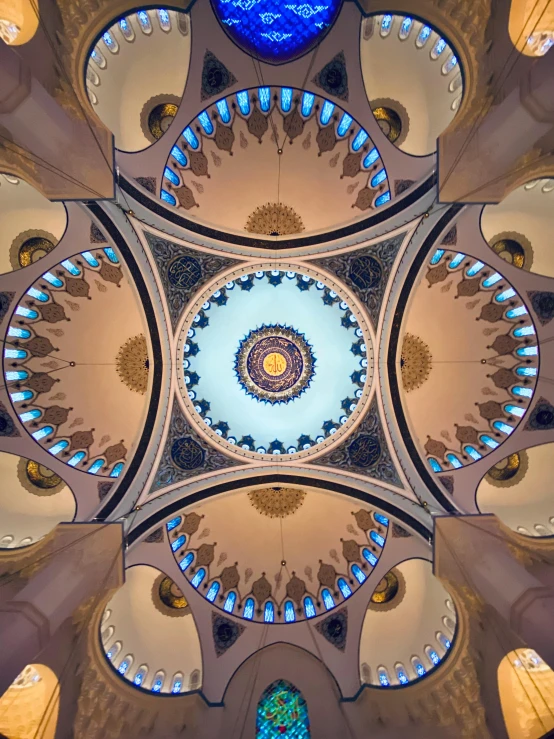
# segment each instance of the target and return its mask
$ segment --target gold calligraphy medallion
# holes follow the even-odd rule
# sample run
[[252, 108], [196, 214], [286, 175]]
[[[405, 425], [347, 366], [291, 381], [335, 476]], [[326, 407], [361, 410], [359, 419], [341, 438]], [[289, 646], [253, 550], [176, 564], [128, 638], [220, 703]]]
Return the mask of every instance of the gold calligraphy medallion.
[[263, 361], [263, 368], [270, 376], [274, 376], [276, 377], [282, 375], [285, 371], [287, 367], [287, 359], [279, 352], [272, 352], [265, 357]]

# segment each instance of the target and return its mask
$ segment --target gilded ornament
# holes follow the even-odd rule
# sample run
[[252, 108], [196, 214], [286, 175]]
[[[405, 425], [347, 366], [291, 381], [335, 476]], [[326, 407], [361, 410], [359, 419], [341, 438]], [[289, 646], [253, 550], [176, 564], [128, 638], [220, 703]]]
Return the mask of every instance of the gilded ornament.
[[527, 472], [529, 461], [526, 450], [511, 454], [489, 469], [486, 476], [488, 482], [497, 487], [511, 487], [517, 485], [524, 477]]
[[160, 598], [165, 605], [171, 608], [178, 609], [186, 608], [188, 604], [186, 598], [173, 580], [168, 577], [164, 577], [159, 585], [159, 594]]
[[418, 337], [408, 333], [404, 337], [402, 347], [400, 363], [401, 367], [402, 384], [407, 393], [420, 387], [428, 378], [432, 368], [432, 356], [427, 344]]
[[307, 494], [299, 489], [287, 488], [277, 488], [264, 488], [259, 490], [251, 491], [248, 496], [252, 505], [263, 515], [270, 517], [284, 518], [295, 513], [301, 506]]
[[132, 391], [144, 395], [148, 387], [149, 360], [146, 339], [143, 333], [129, 339], [120, 349], [116, 359], [116, 366], [117, 372], [122, 382]]
[[280, 203], [267, 203], [252, 212], [247, 220], [245, 230], [252, 233], [276, 236], [296, 234], [304, 230], [304, 226], [302, 220], [293, 208]]
[[386, 611], [391, 610], [397, 607], [402, 601], [404, 597], [406, 589], [405, 579], [399, 570], [392, 569], [383, 577], [376, 587], [371, 597], [369, 605], [369, 610]]
[[26, 490], [34, 495], [43, 496], [53, 495], [59, 492], [64, 485], [62, 479], [50, 469], [32, 460], [27, 460], [22, 458], [19, 462], [18, 467], [18, 476], [19, 480]]
[[160, 139], [170, 126], [173, 119], [176, 115], [178, 110], [178, 105], [166, 102], [156, 105], [150, 112], [148, 116], [148, 129], [155, 140]]
[[373, 114], [379, 126], [383, 132], [392, 143], [396, 142], [399, 138], [402, 132], [402, 122], [400, 117], [396, 111], [389, 107], [381, 106], [373, 108]]
[[18, 258], [19, 266], [25, 267], [37, 261], [53, 249], [55, 245], [50, 239], [41, 237], [32, 237], [25, 240], [25, 242], [19, 247], [18, 254]]

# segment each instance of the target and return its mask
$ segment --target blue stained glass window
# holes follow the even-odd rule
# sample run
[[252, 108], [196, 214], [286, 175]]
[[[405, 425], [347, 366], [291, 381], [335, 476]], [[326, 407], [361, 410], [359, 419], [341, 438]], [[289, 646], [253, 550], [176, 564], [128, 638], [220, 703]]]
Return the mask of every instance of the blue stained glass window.
[[103, 68], [106, 64], [105, 60], [102, 54], [96, 49], [95, 49], [91, 52], [91, 56], [93, 60], [97, 63], [99, 67]]
[[386, 191], [386, 192], [382, 194], [376, 199], [375, 204], [376, 207], [379, 207], [390, 200], [391, 198], [390, 191]]
[[77, 276], [79, 275], [81, 271], [72, 261], [68, 259], [61, 262], [62, 265], [66, 270], [72, 274], [72, 275]]
[[370, 533], [370, 538], [381, 547], [383, 547], [385, 543], [385, 539], [379, 534], [375, 531], [372, 530]]
[[442, 468], [438, 461], [434, 458], [430, 457], [432, 458], [427, 459], [431, 467], [434, 472], [441, 472]]
[[362, 553], [364, 557], [369, 564], [374, 567], [376, 565], [378, 561], [378, 557], [368, 549], [364, 548], [362, 551]]
[[97, 260], [90, 252], [86, 251], [87, 252], [83, 252], [81, 256], [86, 260], [89, 265], [93, 267], [97, 267], [99, 266], [99, 262]]
[[185, 535], [181, 535], [175, 540], [171, 543], [171, 547], [173, 552], [175, 552], [179, 549], [185, 544], [186, 540], [186, 539]]
[[473, 264], [467, 272], [467, 275], [471, 277], [478, 273], [484, 266], [484, 263], [477, 261], [474, 265]]
[[118, 49], [118, 45], [108, 30], [101, 36], [104, 42], [110, 51], [115, 53]]
[[304, 611], [307, 618], [313, 618], [316, 614], [316, 610], [312, 598], [308, 596], [304, 600]]
[[480, 459], [481, 459], [482, 455], [472, 446], [468, 445], [464, 447], [465, 452], [476, 461]]
[[212, 122], [209, 115], [207, 111], [203, 111], [198, 117], [198, 121], [199, 121], [203, 129], [207, 135], [211, 135], [214, 129]]
[[302, 99], [302, 106], [301, 110], [303, 116], [307, 117], [311, 114], [315, 99], [315, 95], [308, 92], [304, 92]]
[[388, 526], [389, 522], [388, 518], [384, 516], [384, 515], [377, 512], [373, 514], [376, 521], [377, 521], [384, 526]]
[[178, 526], [180, 524], [181, 520], [181, 516], [177, 516], [169, 521], [166, 525], [167, 530], [168, 532], [172, 530]]
[[508, 435], [512, 433], [513, 429], [514, 428], [505, 423], [500, 421], [495, 421], [493, 424], [494, 427], [500, 431]]
[[185, 167], [187, 164], [187, 158], [180, 148], [175, 145], [171, 151], [171, 155], [180, 166]]
[[434, 665], [437, 665], [440, 661], [438, 654], [432, 649], [428, 651], [428, 655], [431, 661]]
[[454, 468], [458, 468], [462, 467], [462, 463], [460, 461], [454, 454], [450, 453], [446, 455], [447, 459]]
[[526, 347], [522, 347], [518, 348], [516, 353], [520, 356], [533, 356], [538, 354], [538, 347], [536, 346], [528, 346]]
[[333, 114], [335, 106], [334, 104], [327, 100], [323, 104], [320, 116], [320, 121], [323, 126], [328, 124]]
[[215, 104], [217, 108], [220, 116], [223, 123], [229, 123], [230, 119], [230, 113], [227, 101], [226, 99], [222, 99]]
[[235, 592], [231, 591], [227, 596], [224, 605], [224, 610], [229, 613], [233, 612], [236, 601], [237, 596]]
[[515, 405], [510, 404], [505, 406], [505, 410], [509, 413], [513, 415], [518, 417], [522, 417], [525, 413], [525, 409]]
[[265, 606], [264, 611], [264, 621], [267, 623], [272, 623], [274, 620], [274, 606], [272, 602], [268, 601]]
[[363, 166], [368, 169], [380, 156], [378, 150], [374, 146], [366, 156], [363, 162]]
[[257, 707], [256, 728], [256, 739], [310, 739], [311, 735], [307, 705], [301, 693], [291, 684], [283, 680], [278, 680], [270, 685], [263, 693]]
[[261, 110], [265, 112], [269, 111], [271, 102], [271, 91], [269, 87], [260, 87], [258, 90], [258, 95], [260, 103]]
[[6, 358], [19, 359], [24, 359], [27, 355], [26, 350], [9, 348], [4, 350], [4, 355]]
[[58, 288], [63, 286], [63, 282], [57, 277], [56, 277], [49, 272], [48, 272], [44, 274], [43, 275], [43, 279], [44, 279], [48, 282], [55, 287], [59, 287]]
[[514, 289], [510, 287], [502, 292], [502, 293], [496, 296], [495, 299], [498, 302], [503, 302], [508, 299], [514, 297], [516, 294]]
[[54, 455], [54, 456], [64, 449], [69, 445], [69, 441], [63, 440], [57, 443], [48, 450], [50, 454]]
[[385, 670], [383, 669], [379, 669], [378, 673], [380, 685], [386, 687], [390, 685], [390, 682], [387, 674]]
[[236, 95], [237, 102], [241, 111], [243, 115], [248, 115], [250, 112], [250, 102], [249, 95], [247, 91], [240, 91]]
[[421, 29], [417, 39], [416, 44], [418, 47], [422, 47], [426, 43], [430, 36], [432, 29], [428, 26], [423, 26]]
[[464, 260], [465, 256], [465, 254], [459, 253], [455, 255], [455, 256], [451, 261], [449, 265], [450, 269], [454, 269], [459, 266], [462, 261]]
[[115, 252], [112, 247], [105, 247], [103, 250], [106, 255], [111, 262], [115, 264], [119, 264], [119, 260]]
[[162, 189], [161, 192], [161, 199], [170, 204], [174, 206], [176, 205], [176, 198], [171, 194], [164, 189]]
[[195, 134], [189, 126], [184, 129], [185, 130], [181, 133], [187, 142], [193, 149], [197, 149], [199, 147], [199, 143], [197, 138]]
[[34, 310], [26, 308], [20, 305], [16, 309], [15, 314], [28, 318], [32, 320], [38, 318], [38, 312]]
[[183, 572], [185, 572], [191, 564], [194, 558], [194, 554], [190, 551], [185, 557], [179, 564], [180, 568]]
[[32, 410], [21, 413], [19, 417], [23, 424], [41, 416], [41, 411], [37, 409]]
[[481, 437], [480, 435], [480, 440], [491, 448], [494, 449], [498, 447], [499, 443], [497, 442], [491, 437], [487, 435], [482, 435]]
[[220, 583], [216, 581], [214, 582], [213, 582], [209, 589], [207, 594], [206, 597], [210, 602], [214, 602], [215, 599], [219, 591], [220, 587]]
[[335, 603], [333, 597], [328, 589], [324, 589], [322, 592], [322, 596], [325, 607], [328, 610], [332, 609], [335, 605]]
[[111, 473], [110, 472], [110, 477], [115, 478], [119, 477], [123, 469], [125, 463], [119, 462], [114, 467]]
[[53, 428], [50, 426], [46, 426], [34, 432], [32, 435], [37, 441], [52, 433], [53, 433]]
[[254, 601], [252, 598], [248, 598], [246, 601], [243, 612], [243, 617], [249, 620], [253, 619], [254, 611]]
[[446, 43], [444, 39], [439, 38], [435, 44], [431, 53], [431, 57], [434, 59], [438, 58], [442, 54], [446, 47]]
[[179, 178], [170, 168], [166, 166], [164, 170], [164, 177], [168, 179], [171, 183], [178, 187], [179, 183]]
[[91, 474], [95, 474], [102, 468], [104, 464], [104, 460], [101, 458], [99, 459], [98, 459], [89, 467], [88, 472]]
[[292, 88], [285, 87], [281, 89], [281, 107], [284, 112], [288, 112], [291, 108], [293, 92]]
[[158, 17], [160, 26], [163, 30], [167, 32], [171, 29], [171, 25], [169, 13], [166, 9], [158, 9], [157, 14], [158, 12]]
[[16, 371], [6, 371], [5, 376], [7, 381], [12, 381], [23, 380], [28, 377], [28, 373], [23, 370], [18, 370]]
[[348, 131], [353, 119], [349, 114], [343, 113], [338, 126], [337, 133], [341, 137], [345, 135]]
[[388, 14], [383, 16], [381, 24], [381, 35], [389, 35], [392, 25], [392, 19], [393, 21], [392, 15]]
[[405, 672], [402, 668], [397, 668], [396, 673], [397, 671], [397, 677], [400, 684], [404, 685], [408, 683], [409, 681], [407, 676]]
[[401, 25], [399, 32], [399, 36], [402, 41], [407, 38], [411, 30], [413, 24], [413, 20], [409, 17], [405, 17]]
[[296, 616], [294, 606], [291, 601], [286, 601], [285, 606], [285, 622], [290, 623], [296, 621]]
[[69, 465], [75, 467], [85, 456], [85, 452], [81, 451], [79, 451], [72, 456], [67, 463]]
[[339, 578], [338, 583], [339, 588], [342, 594], [345, 599], [349, 597], [352, 593], [351, 589], [348, 584], [344, 579], [345, 578]]
[[192, 586], [196, 588], [200, 587], [199, 586], [202, 582], [206, 574], [204, 568], [200, 568], [196, 573], [193, 578], [191, 582]]
[[132, 27], [126, 18], [122, 18], [119, 22], [119, 27], [122, 34], [126, 39], [131, 40], [134, 36]]
[[502, 279], [501, 275], [498, 273], [494, 273], [482, 282], [484, 287], [489, 287], [495, 284]]
[[535, 330], [533, 326], [532, 325], [530, 326], [525, 326], [517, 328], [514, 332], [514, 335], [518, 337], [524, 336], [531, 335], [535, 334]]
[[171, 692], [175, 694], [179, 693], [181, 691], [182, 687], [182, 679], [180, 678], [175, 678], [172, 687]]
[[152, 28], [149, 16], [146, 11], [142, 10], [137, 13], [137, 16], [142, 29], [144, 32], [149, 33], [152, 31]]
[[457, 60], [456, 56], [453, 55], [444, 63], [441, 71], [445, 75], [449, 74], [454, 68], [457, 64]]
[[358, 151], [363, 145], [368, 138], [368, 134], [364, 129], [360, 129], [354, 140], [352, 144], [353, 151]]
[[531, 367], [519, 367], [515, 370], [517, 374], [523, 376], [536, 376], [537, 374], [537, 368]]
[[26, 339], [31, 336], [30, 331], [23, 329], [10, 326], [8, 330], [8, 336], [12, 337], [16, 337]]
[[506, 316], [510, 319], [524, 315], [528, 312], [525, 306], [521, 305], [523, 306], [516, 307], [518, 308], [510, 309], [506, 314]]
[[144, 669], [139, 669], [139, 670], [136, 674], [133, 680], [134, 684], [138, 686], [142, 686], [146, 672]]
[[518, 386], [512, 388], [512, 393], [517, 396], [531, 398], [533, 394], [533, 392], [530, 388], [526, 388]]
[[364, 582], [366, 578], [365, 574], [357, 564], [353, 564], [352, 567], [352, 571], [354, 575], [360, 584]]
[[160, 692], [163, 685], [163, 677], [157, 677], [155, 681], [152, 686], [152, 692]]
[[24, 391], [12, 393], [10, 395], [12, 402], [20, 402], [31, 399], [33, 397], [33, 393], [29, 390]]
[[46, 302], [48, 299], [48, 295], [45, 293], [33, 287], [32, 287], [28, 289], [27, 294], [36, 299], [42, 302]]
[[129, 666], [129, 662], [127, 660], [123, 660], [120, 664], [118, 668], [118, 672], [123, 675], [125, 674]]
[[415, 660], [413, 664], [415, 670], [418, 677], [420, 677], [425, 676], [426, 672], [425, 668], [421, 662], [416, 661]]

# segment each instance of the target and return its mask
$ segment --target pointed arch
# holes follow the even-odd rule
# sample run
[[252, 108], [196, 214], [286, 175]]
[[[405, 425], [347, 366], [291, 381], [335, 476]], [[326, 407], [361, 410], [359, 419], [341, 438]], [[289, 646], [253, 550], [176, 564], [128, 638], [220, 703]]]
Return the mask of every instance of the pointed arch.
[[278, 739], [285, 734], [293, 739], [310, 739], [311, 735], [307, 704], [302, 694], [294, 685], [284, 680], [277, 680], [269, 685], [263, 693], [258, 704], [256, 722], [256, 739]]

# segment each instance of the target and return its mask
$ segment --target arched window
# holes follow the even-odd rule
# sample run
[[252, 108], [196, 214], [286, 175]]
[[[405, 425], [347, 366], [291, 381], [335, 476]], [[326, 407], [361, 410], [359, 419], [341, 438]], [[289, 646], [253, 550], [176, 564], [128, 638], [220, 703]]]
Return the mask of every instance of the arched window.
[[437, 665], [440, 661], [440, 659], [436, 651], [430, 646], [428, 644], [425, 648], [425, 653], [431, 664], [432, 666]]
[[52, 433], [53, 433], [53, 428], [50, 426], [44, 426], [44, 427], [32, 433], [32, 435], [37, 441]]
[[379, 684], [384, 687], [388, 687], [390, 685], [390, 681], [388, 673], [384, 666], [379, 666], [378, 671]]
[[202, 582], [206, 574], [204, 568], [200, 568], [196, 573], [193, 578], [191, 582], [193, 586], [193, 587], [198, 588], [199, 586]]
[[180, 523], [182, 519], [181, 520], [181, 516], [177, 516], [169, 521], [168, 523], [167, 521], [166, 527], [168, 532], [172, 530], [177, 527]]
[[385, 38], [390, 34], [392, 27], [393, 19], [391, 14], [387, 14], [383, 16], [381, 23], [380, 32], [381, 37]]
[[377, 512], [374, 512], [374, 519], [380, 524], [386, 527], [388, 527], [389, 523], [389, 519], [382, 514]]
[[141, 686], [143, 683], [148, 671], [148, 666], [143, 664], [138, 669], [133, 679], [133, 683], [138, 686]]
[[113, 661], [119, 652], [122, 646], [121, 642], [117, 640], [110, 648], [106, 654], [107, 659], [108, 659], [113, 662]]
[[362, 682], [365, 684], [370, 684], [371, 680], [371, 672], [370, 668], [368, 664], [364, 662], [361, 666], [361, 674]]
[[107, 627], [102, 633], [102, 640], [105, 645], [109, 640], [110, 640], [114, 633], [114, 627], [112, 626]]
[[404, 685], [408, 683], [409, 681], [406, 671], [404, 667], [401, 663], [396, 663], [395, 668], [396, 676], [399, 684]]
[[101, 459], [98, 459], [89, 467], [88, 472], [91, 474], [95, 474], [103, 467], [104, 463], [104, 459], [100, 458]]
[[252, 598], [248, 598], [246, 601], [243, 612], [243, 617], [249, 620], [253, 619], [254, 611], [254, 601]]
[[378, 546], [383, 547], [385, 543], [385, 539], [379, 534], [375, 531], [373, 529], [370, 533], [370, 536], [371, 540], [375, 542]]
[[152, 27], [149, 15], [146, 10], [142, 10], [137, 13], [137, 18], [139, 22], [141, 29], [146, 35], [150, 35], [152, 32]]
[[293, 603], [290, 600], [285, 602], [285, 622], [289, 623], [294, 622], [296, 617]]
[[412, 666], [415, 673], [418, 677], [422, 677], [426, 674], [426, 670], [419, 657], [414, 655], [411, 659]]
[[274, 607], [273, 602], [269, 601], [265, 603], [264, 614], [264, 621], [267, 623], [272, 623], [274, 620]]
[[199, 669], [194, 669], [190, 676], [189, 685], [190, 691], [199, 689], [201, 675]]
[[339, 588], [342, 594], [345, 599], [349, 597], [352, 593], [351, 589], [347, 583], [344, 579], [345, 578], [339, 578], [338, 583]]
[[12, 544], [14, 540], [14, 536], [12, 535], [5, 535], [0, 541], [0, 547], [4, 547], [4, 548], [8, 547]]
[[361, 585], [365, 580], [366, 576], [365, 574], [357, 564], [353, 564], [352, 567], [352, 571], [355, 577]]
[[224, 605], [224, 610], [229, 613], [233, 612], [237, 596], [235, 592], [231, 591], [227, 596]]
[[175, 197], [170, 193], [164, 189], [162, 189], [161, 192], [160, 196], [162, 200], [170, 204], [171, 205], [175, 206], [177, 202]]
[[448, 453], [446, 457], [449, 463], [456, 469], [462, 467], [462, 464], [458, 458], [452, 453]]
[[131, 666], [133, 662], [133, 655], [126, 655], [120, 663], [118, 667], [118, 671], [121, 675], [125, 675]]
[[536, 532], [539, 536], [551, 536], [551, 533], [545, 526], [540, 524], [535, 524], [534, 528]]
[[171, 547], [173, 552], [177, 551], [180, 548], [185, 544], [186, 540], [186, 539], [185, 535], [181, 535], [171, 543]]
[[324, 589], [322, 592], [322, 596], [324, 604], [327, 610], [328, 610], [332, 609], [335, 605], [335, 603], [333, 597], [328, 589]]
[[165, 679], [165, 675], [164, 671], [158, 671], [153, 679], [151, 688], [152, 692], [161, 692], [164, 684]]
[[171, 23], [169, 14], [166, 9], [158, 9], [157, 11], [160, 28], [164, 31], [168, 33], [171, 29]]
[[55, 455], [59, 454], [59, 452], [66, 448], [69, 444], [69, 442], [65, 440], [62, 440], [58, 442], [48, 450], [50, 454]]
[[194, 149], [197, 149], [199, 145], [198, 139], [192, 130], [190, 126], [184, 129], [182, 134], [185, 139], [190, 147]]
[[180, 693], [182, 689], [183, 685], [183, 675], [180, 671], [174, 675], [172, 682], [171, 693]]
[[246, 116], [250, 113], [250, 102], [249, 95], [247, 91], [241, 91], [236, 94], [237, 102], [242, 114]]
[[377, 564], [378, 560], [377, 556], [368, 549], [366, 548], [362, 549], [362, 553], [367, 562], [373, 567]]
[[455, 625], [451, 618], [447, 616], [444, 616], [442, 620], [445, 627], [447, 629], [452, 633], [454, 633], [455, 629]]
[[284, 736], [296, 739], [310, 739], [311, 735], [307, 704], [300, 691], [287, 681], [279, 680], [271, 684], [263, 693], [257, 706], [256, 727], [256, 739], [280, 739]]
[[304, 598], [304, 609], [306, 618], [313, 618], [316, 614], [316, 610], [313, 601], [311, 597], [308, 596]]
[[86, 456], [84, 451], [80, 451], [75, 454], [68, 460], [67, 464], [71, 466], [76, 467], [79, 462]]
[[119, 477], [123, 469], [124, 465], [121, 461], [114, 466], [114, 467], [110, 475], [111, 478], [115, 478]]
[[220, 583], [216, 581], [214, 581], [211, 585], [206, 596], [207, 600], [211, 601], [209, 602], [214, 602], [215, 599], [219, 591], [220, 587]]
[[190, 551], [183, 560], [179, 563], [180, 569], [184, 572], [186, 571], [192, 562], [194, 558], [194, 554]]

